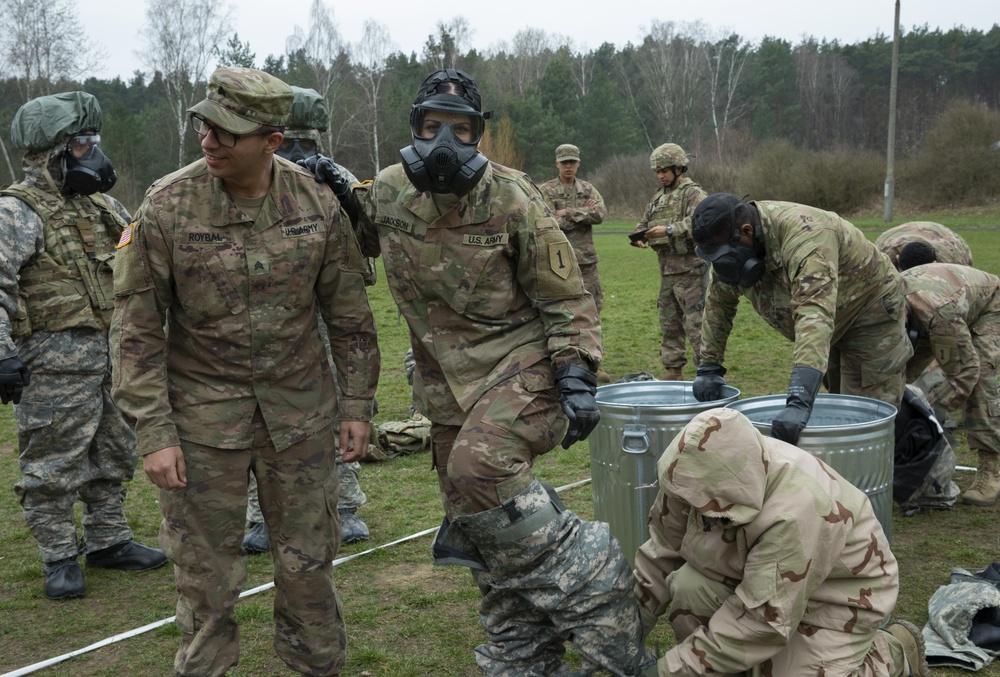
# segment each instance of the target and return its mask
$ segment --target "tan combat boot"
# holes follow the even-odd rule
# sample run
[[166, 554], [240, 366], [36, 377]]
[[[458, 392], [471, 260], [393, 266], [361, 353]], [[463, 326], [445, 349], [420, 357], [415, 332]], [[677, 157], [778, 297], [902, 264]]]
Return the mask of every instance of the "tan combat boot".
[[1000, 495], [1000, 460], [997, 453], [979, 450], [977, 470], [972, 485], [962, 496], [962, 503], [979, 506], [993, 506]]
[[659, 378], [659, 380], [664, 381], [679, 381], [683, 380], [682, 370], [679, 368], [667, 368]]
[[906, 664], [900, 670], [892, 672], [893, 677], [927, 677], [930, 673], [926, 660], [925, 645], [921, 630], [911, 623], [902, 620], [890, 623], [884, 630], [895, 637], [902, 646]]
[[611, 383], [613, 379], [612, 379], [611, 375], [602, 369], [598, 369], [595, 376], [599, 384], [607, 384]]

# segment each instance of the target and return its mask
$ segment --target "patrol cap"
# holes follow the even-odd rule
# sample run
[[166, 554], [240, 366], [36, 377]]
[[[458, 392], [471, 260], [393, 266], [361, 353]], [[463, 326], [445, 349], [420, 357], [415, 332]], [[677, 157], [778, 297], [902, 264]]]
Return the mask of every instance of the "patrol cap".
[[650, 158], [650, 163], [651, 169], [655, 171], [669, 167], [686, 167], [688, 164], [688, 157], [685, 152], [679, 145], [672, 143], [667, 143], [661, 145], [652, 151]]
[[556, 148], [556, 161], [559, 162], [570, 160], [580, 161], [580, 152], [578, 147], [572, 144], [562, 144]]
[[31, 151], [37, 151], [49, 149], [73, 135], [83, 131], [99, 132], [102, 126], [102, 115], [100, 105], [94, 96], [81, 90], [38, 97], [27, 102], [18, 109], [11, 124], [11, 142], [14, 147]]
[[714, 241], [715, 236], [722, 234], [729, 236], [738, 224], [739, 217], [742, 209], [749, 216], [749, 209], [744, 202], [734, 195], [723, 193], [716, 193], [708, 196], [697, 205], [692, 216], [692, 238], [700, 251], [698, 256], [710, 262], [729, 249], [724, 246], [717, 246]]
[[197, 114], [227, 131], [237, 134], [248, 134], [263, 125], [278, 127], [283, 127], [288, 123], [293, 97], [291, 89], [285, 82], [267, 73], [255, 69], [239, 67], [218, 68], [212, 74], [207, 90], [207, 98], [189, 108], [188, 112]]

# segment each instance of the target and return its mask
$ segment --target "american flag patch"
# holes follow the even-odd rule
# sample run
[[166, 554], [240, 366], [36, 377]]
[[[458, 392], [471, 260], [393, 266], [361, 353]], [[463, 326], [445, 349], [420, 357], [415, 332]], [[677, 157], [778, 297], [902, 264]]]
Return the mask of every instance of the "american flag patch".
[[133, 230], [133, 223], [129, 223], [129, 225], [123, 231], [119, 241], [115, 248], [119, 249], [127, 245], [131, 242], [132, 238]]

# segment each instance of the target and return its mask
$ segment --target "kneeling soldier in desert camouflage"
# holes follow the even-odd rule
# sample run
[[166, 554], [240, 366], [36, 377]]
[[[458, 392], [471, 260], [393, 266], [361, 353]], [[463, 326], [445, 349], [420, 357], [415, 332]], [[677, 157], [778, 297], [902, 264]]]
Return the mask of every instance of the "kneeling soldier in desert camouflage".
[[648, 518], [650, 538], [636, 553], [636, 592], [647, 633], [667, 610], [677, 643], [644, 676], [730, 675], [752, 671], [773, 677], [809, 675], [876, 677], [904, 677], [928, 675], [920, 630], [903, 620], [880, 629], [880, 624], [893, 611], [899, 588], [897, 563], [867, 496], [815, 457], [790, 444], [762, 436], [745, 416], [731, 409], [712, 409], [696, 416], [665, 450], [657, 465], [659, 491]]

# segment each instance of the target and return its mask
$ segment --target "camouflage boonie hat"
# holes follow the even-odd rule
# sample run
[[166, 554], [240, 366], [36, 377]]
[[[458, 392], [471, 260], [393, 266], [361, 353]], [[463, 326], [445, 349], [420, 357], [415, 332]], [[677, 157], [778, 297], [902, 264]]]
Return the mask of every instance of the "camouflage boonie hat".
[[207, 90], [207, 98], [190, 108], [187, 112], [197, 114], [227, 131], [237, 134], [248, 134], [263, 125], [283, 127], [287, 124], [293, 97], [291, 88], [281, 80], [267, 73], [255, 69], [236, 67], [225, 67], [213, 72]]
[[290, 110], [290, 117], [287, 123], [288, 130], [317, 130], [324, 133], [328, 129], [330, 115], [326, 102], [320, 94], [314, 89], [291, 86], [293, 98]]
[[655, 148], [650, 157], [650, 165], [652, 170], [657, 171], [660, 169], [670, 167], [686, 167], [688, 164], [688, 158], [685, 152], [679, 145], [672, 143], [668, 143]]
[[572, 144], [562, 144], [556, 148], [556, 161], [559, 162], [570, 160], [580, 161], [580, 152], [578, 147]]

